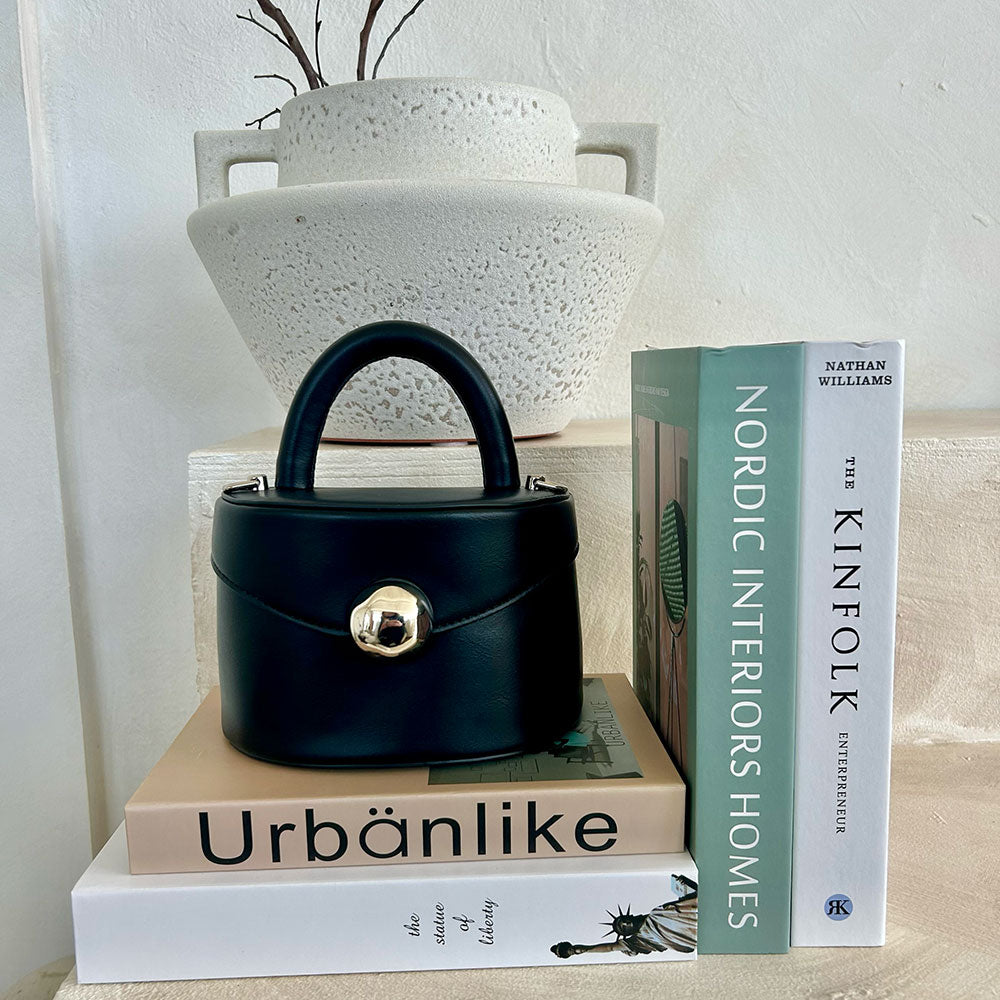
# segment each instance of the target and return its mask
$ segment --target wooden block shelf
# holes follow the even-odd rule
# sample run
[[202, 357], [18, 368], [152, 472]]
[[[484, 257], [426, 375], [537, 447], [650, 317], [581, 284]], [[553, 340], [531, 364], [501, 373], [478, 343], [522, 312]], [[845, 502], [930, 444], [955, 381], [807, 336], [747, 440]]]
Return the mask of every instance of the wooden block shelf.
[[[903, 461], [894, 739], [898, 742], [1000, 739], [1000, 599], [1000, 411], [948, 411], [911, 414], [906, 421]], [[541, 475], [569, 486], [575, 494], [581, 541], [578, 572], [587, 671], [631, 673], [631, 450], [628, 420], [574, 422], [562, 434], [518, 443], [521, 472]], [[272, 474], [280, 431], [271, 428], [192, 453], [189, 459], [189, 499], [199, 694], [216, 682], [215, 583], [209, 561], [212, 509], [223, 485], [259, 473]], [[478, 451], [472, 445], [322, 445], [317, 464], [317, 481], [329, 485], [457, 485], [474, 482], [479, 473]]]

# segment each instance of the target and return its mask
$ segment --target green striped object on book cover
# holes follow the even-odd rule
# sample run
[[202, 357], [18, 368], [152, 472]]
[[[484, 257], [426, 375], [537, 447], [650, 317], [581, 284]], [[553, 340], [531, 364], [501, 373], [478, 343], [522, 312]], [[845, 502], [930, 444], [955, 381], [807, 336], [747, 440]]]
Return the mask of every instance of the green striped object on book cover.
[[701, 872], [699, 950], [703, 953], [771, 953], [788, 951], [789, 937], [796, 656], [796, 620], [803, 344], [779, 344], [716, 349], [700, 348], [643, 351], [632, 354], [635, 688], [689, 784], [689, 845]]

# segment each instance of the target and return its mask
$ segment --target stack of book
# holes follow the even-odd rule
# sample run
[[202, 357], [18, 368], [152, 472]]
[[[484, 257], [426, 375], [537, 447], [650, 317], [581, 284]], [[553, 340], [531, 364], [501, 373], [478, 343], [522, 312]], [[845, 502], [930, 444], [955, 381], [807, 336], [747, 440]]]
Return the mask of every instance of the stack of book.
[[890, 743], [902, 416], [903, 350], [901, 342], [784, 344], [639, 352], [633, 355], [634, 650], [636, 691], [689, 784], [689, 844], [700, 871], [700, 953], [784, 952], [792, 945], [875, 945], [884, 944]]
[[219, 689], [211, 693], [125, 807], [125, 820], [72, 892], [78, 980], [83, 983], [614, 962], [655, 962], [696, 957], [698, 873], [684, 848], [685, 786], [624, 676], [606, 675], [584, 678], [584, 709], [579, 725], [545, 752], [485, 763], [424, 768], [325, 770], [286, 767], [248, 758], [227, 744], [221, 731]]

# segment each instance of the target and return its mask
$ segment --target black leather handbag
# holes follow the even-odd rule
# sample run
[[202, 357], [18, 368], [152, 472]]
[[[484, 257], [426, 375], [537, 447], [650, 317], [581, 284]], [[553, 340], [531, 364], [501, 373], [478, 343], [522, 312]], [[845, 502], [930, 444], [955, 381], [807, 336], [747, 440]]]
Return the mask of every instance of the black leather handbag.
[[[530, 476], [522, 489], [510, 426], [494, 387], [473, 357], [450, 338], [428, 328], [400, 321], [362, 327], [331, 345], [309, 370], [290, 407], [278, 452], [275, 487], [262, 476], [225, 488], [215, 507], [211, 561], [218, 577], [218, 637], [223, 729], [231, 744], [247, 754], [275, 762], [316, 766], [366, 766], [439, 763], [488, 759], [541, 748], [576, 724], [582, 707], [581, 635], [574, 563], [578, 544], [573, 498], [566, 489]], [[484, 483], [482, 488], [314, 488], [317, 450], [328, 410], [341, 388], [361, 367], [391, 356], [415, 359], [447, 379], [469, 414], [479, 444]]]

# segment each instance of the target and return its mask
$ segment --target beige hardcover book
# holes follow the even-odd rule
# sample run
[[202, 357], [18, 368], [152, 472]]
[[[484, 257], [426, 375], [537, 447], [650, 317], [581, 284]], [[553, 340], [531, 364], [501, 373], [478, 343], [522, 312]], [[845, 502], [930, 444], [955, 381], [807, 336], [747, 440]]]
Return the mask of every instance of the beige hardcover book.
[[225, 740], [220, 727], [220, 690], [214, 689], [124, 808], [130, 869], [135, 874], [463, 860], [669, 853], [684, 851], [685, 786], [623, 675], [594, 675], [584, 678], [584, 708], [579, 725], [545, 752], [476, 764], [384, 769], [308, 769], [271, 764], [242, 755]]

